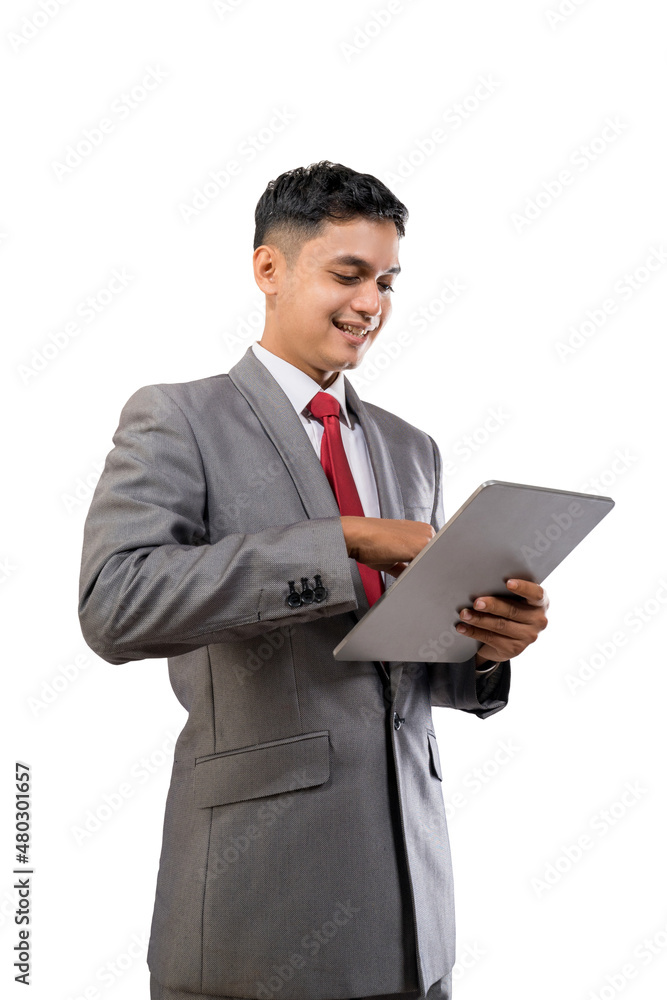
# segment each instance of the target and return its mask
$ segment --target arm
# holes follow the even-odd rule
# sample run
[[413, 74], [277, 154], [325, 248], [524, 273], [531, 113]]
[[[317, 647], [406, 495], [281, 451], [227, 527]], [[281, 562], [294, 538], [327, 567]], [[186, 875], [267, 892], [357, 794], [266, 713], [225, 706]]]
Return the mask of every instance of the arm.
[[[85, 524], [79, 591], [79, 619], [87, 644], [106, 661], [117, 664], [137, 659], [178, 655], [211, 643], [234, 641], [268, 632], [285, 621], [301, 623], [351, 610], [358, 606], [340, 517], [310, 519], [249, 534], [231, 533], [211, 544], [208, 536], [206, 475], [197, 443], [188, 420], [169, 394], [158, 386], [144, 386], [132, 395], [123, 408], [111, 451], [92, 500]], [[292, 609], [286, 604], [288, 581], [320, 573], [328, 594], [323, 602]]]
[[[509, 659], [502, 661], [493, 669], [486, 673], [477, 673], [477, 669], [484, 671], [491, 666], [492, 661], [483, 660], [476, 652], [469, 660], [458, 663], [427, 663], [431, 690], [431, 702], [433, 707], [452, 707], [485, 718], [501, 710], [507, 705], [511, 675]], [[445, 522], [442, 495], [442, 465], [440, 453], [435, 441], [431, 438], [434, 455], [435, 477], [436, 488], [431, 523], [435, 531], [439, 531]]]

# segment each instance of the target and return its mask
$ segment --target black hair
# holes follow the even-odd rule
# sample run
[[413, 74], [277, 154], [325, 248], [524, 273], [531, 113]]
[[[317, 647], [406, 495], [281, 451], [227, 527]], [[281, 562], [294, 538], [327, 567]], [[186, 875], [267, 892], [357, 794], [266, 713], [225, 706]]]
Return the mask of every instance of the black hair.
[[270, 242], [278, 246], [291, 268], [298, 255], [304, 242], [319, 237], [327, 222], [344, 221], [359, 217], [370, 219], [389, 219], [394, 221], [399, 238], [404, 237], [408, 211], [385, 184], [371, 174], [360, 173], [341, 164], [324, 160], [305, 167], [299, 167], [286, 171], [270, 182], [258, 202], [255, 211], [255, 231], [253, 249]]

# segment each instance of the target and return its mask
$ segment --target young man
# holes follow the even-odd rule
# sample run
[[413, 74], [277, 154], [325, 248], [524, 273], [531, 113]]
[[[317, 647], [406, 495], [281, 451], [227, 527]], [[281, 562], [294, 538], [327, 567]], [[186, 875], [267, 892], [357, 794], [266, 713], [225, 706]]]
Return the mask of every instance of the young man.
[[357, 367], [389, 319], [407, 210], [378, 179], [327, 161], [284, 173], [268, 185], [256, 208], [254, 278], [267, 297], [264, 335], [228, 373], [186, 383], [144, 386], [127, 401], [85, 524], [79, 610], [84, 639], [108, 663], [168, 656], [171, 685], [190, 714], [176, 744], [148, 956], [153, 1000], [232, 997], [337, 1000], [368, 997], [449, 998], [456, 943], [452, 874], [432, 707], [448, 706], [485, 718], [507, 705], [511, 662], [546, 625], [543, 588], [524, 580], [503, 600], [486, 596], [484, 612], [471, 611], [468, 629], [482, 644], [472, 659], [460, 664], [337, 662], [333, 648], [443, 524], [440, 453], [432, 437], [379, 406], [362, 402], [342, 372]]

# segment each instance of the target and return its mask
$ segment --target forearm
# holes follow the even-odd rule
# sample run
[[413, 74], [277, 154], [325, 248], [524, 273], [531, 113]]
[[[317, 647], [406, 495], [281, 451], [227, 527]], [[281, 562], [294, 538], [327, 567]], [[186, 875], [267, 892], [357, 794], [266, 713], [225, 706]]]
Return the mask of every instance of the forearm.
[[[300, 623], [354, 609], [357, 605], [349, 561], [336, 518], [304, 521], [293, 525], [267, 529], [256, 534], [230, 534], [216, 543], [196, 546], [166, 544], [116, 552], [108, 558], [96, 573], [92, 539], [81, 574], [79, 614], [83, 634], [89, 646], [110, 662], [177, 655], [210, 643], [235, 641], [267, 632], [285, 622]], [[294, 580], [299, 590], [301, 577], [308, 576], [311, 588], [317, 572], [328, 593], [322, 602], [291, 608], [286, 602], [289, 580]]]

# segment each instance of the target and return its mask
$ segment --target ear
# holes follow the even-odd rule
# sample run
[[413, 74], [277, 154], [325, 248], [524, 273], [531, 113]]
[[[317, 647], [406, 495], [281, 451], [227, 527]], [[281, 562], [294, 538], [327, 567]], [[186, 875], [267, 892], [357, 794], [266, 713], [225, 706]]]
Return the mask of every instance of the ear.
[[268, 295], [274, 295], [279, 291], [286, 269], [284, 257], [278, 248], [270, 244], [257, 247], [253, 254], [253, 266], [255, 281], [261, 291]]

